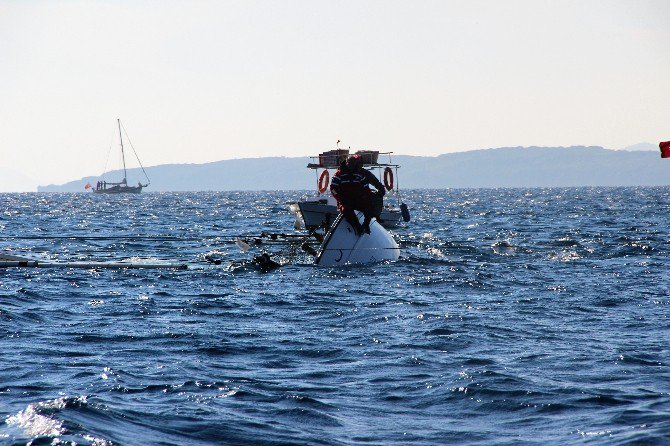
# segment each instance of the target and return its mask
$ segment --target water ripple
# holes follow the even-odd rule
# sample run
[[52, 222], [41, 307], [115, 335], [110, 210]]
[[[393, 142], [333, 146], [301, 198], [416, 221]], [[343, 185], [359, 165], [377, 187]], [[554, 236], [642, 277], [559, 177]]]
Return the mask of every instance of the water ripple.
[[[670, 334], [667, 309], [670, 302], [666, 277], [670, 248], [665, 217], [670, 210], [670, 192], [664, 188], [541, 189], [435, 190], [409, 191], [403, 196], [412, 211], [412, 223], [392, 231], [403, 249], [399, 262], [327, 270], [314, 267], [306, 255], [275, 271], [263, 274], [245, 262], [250, 257], [233, 243], [238, 235], [293, 231], [293, 219], [284, 205], [302, 194], [290, 192], [148, 193], [135, 197], [101, 197], [84, 194], [0, 194], [0, 250], [43, 260], [171, 261], [189, 263], [190, 270], [93, 270], [0, 269], [0, 399], [0, 443], [153, 444], [378, 445], [665, 444], [670, 434], [668, 373]], [[282, 250], [278, 245], [258, 245], [255, 250]]]

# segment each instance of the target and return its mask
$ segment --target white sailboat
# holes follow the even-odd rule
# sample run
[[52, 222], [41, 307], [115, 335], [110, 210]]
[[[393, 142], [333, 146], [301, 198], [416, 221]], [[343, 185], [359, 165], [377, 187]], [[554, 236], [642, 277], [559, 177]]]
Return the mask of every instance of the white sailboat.
[[150, 182], [146, 173], [131, 143], [131, 147], [146, 178], [147, 183], [143, 185], [140, 181], [136, 186], [129, 186], [127, 182], [127, 176], [125, 154], [120, 119], [117, 119], [122, 161], [123, 165], [123, 177], [121, 181], [117, 182], [109, 182], [104, 180], [98, 181], [93, 191], [94, 193], [101, 194], [120, 194], [124, 193], [137, 194], [141, 193], [142, 189], [149, 186]]

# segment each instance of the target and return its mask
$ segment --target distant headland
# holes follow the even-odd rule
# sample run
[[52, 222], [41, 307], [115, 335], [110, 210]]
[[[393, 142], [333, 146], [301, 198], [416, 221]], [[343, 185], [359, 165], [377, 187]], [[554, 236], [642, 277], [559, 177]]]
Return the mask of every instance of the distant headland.
[[[627, 150], [611, 150], [596, 146], [549, 147], [513, 147], [486, 149], [445, 154], [433, 157], [398, 155], [393, 157], [393, 161], [401, 166], [399, 173], [400, 186], [404, 189], [427, 188], [555, 187], [604, 186], [653, 186], [670, 185], [670, 161], [662, 160], [652, 144], [639, 144]], [[310, 190], [315, 188], [316, 180], [314, 172], [305, 168], [309, 161], [308, 157], [268, 157], [227, 160], [202, 164], [169, 164], [145, 168], [152, 184], [146, 192], [177, 191], [277, 190]], [[39, 186], [37, 192], [83, 192], [87, 183], [94, 184], [98, 177], [91, 176], [59, 185]], [[128, 171], [128, 177], [139, 176], [139, 172]]]

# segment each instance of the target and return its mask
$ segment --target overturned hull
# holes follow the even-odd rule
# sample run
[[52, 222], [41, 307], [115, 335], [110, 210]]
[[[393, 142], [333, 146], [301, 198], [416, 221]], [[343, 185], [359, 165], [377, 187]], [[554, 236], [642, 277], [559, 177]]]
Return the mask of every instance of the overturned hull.
[[[370, 222], [370, 234], [357, 235], [355, 229], [339, 214], [321, 245], [315, 263], [320, 266], [330, 267], [351, 264], [363, 264], [398, 260], [400, 253], [399, 247], [391, 235], [374, 219]], [[358, 220], [363, 223], [363, 216], [362, 212], [357, 212]]]

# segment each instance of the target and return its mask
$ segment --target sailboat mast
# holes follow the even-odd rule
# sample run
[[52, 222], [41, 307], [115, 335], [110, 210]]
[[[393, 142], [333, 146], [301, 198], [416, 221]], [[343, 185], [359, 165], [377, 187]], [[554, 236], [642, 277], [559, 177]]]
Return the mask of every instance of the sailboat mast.
[[120, 124], [120, 119], [117, 118], [120, 139], [122, 158], [124, 172], [124, 176], [123, 183], [127, 184], [127, 180], [126, 167], [124, 151], [122, 136], [122, 134]]

